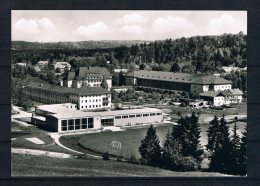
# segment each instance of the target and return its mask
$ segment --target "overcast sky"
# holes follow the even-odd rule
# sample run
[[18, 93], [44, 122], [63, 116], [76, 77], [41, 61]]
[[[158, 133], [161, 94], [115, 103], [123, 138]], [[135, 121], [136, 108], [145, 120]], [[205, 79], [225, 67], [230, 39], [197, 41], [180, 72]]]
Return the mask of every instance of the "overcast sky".
[[34, 41], [43, 42], [70, 41], [101, 40], [161, 40], [169, 38], [173, 39], [183, 37], [189, 37], [199, 35], [220, 35], [224, 33], [231, 33], [235, 34], [242, 31], [246, 34], [247, 32], [247, 11], [102, 11], [60, 11], [40, 11], [16, 10], [12, 12], [12, 40]]

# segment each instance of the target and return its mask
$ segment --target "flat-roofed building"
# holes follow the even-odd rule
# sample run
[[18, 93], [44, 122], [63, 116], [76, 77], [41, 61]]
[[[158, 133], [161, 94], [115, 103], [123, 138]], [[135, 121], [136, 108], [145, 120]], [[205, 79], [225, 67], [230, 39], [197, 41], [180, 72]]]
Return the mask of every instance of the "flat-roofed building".
[[101, 87], [84, 87], [79, 89], [63, 87], [59, 86], [53, 85], [46, 83], [30, 82], [25, 88], [25, 92], [28, 96], [30, 98], [36, 101], [49, 104], [60, 103], [72, 103], [77, 104], [77, 108], [80, 110], [88, 110], [110, 108], [111, 106], [111, 93], [105, 89]]
[[71, 65], [67, 62], [56, 62], [54, 65], [55, 71], [58, 67], [62, 73], [63, 72], [66, 70], [70, 70], [71, 69]]
[[102, 82], [105, 80], [108, 86], [108, 90], [110, 90], [112, 86], [112, 77], [108, 70], [106, 68], [102, 67], [78, 67], [80, 68], [75, 71], [77, 72], [69, 72], [67, 76], [63, 81], [63, 86], [76, 88], [80, 88], [85, 86], [94, 87], [101, 87]]
[[32, 123], [35, 124], [44, 125], [46, 128], [55, 132], [61, 132], [61, 133], [82, 131], [96, 129], [101, 129], [102, 127], [113, 126], [117, 127], [149, 123], [159, 123], [163, 121], [163, 113], [160, 109], [152, 108], [133, 109], [125, 110], [104, 111], [94, 112], [85, 112], [71, 108], [67, 108], [63, 106], [55, 105], [45, 105], [36, 107], [36, 114], [41, 113], [32, 117]]
[[126, 84], [140, 88], [162, 89], [163, 90], [172, 90], [190, 92], [195, 94], [199, 94], [203, 92], [210, 91], [222, 91], [227, 90], [232, 88], [232, 82], [229, 81], [217, 76], [211, 75], [196, 74], [178, 73], [169, 72], [155, 71], [151, 71], [141, 70], [139, 71], [135, 71], [126, 75]]

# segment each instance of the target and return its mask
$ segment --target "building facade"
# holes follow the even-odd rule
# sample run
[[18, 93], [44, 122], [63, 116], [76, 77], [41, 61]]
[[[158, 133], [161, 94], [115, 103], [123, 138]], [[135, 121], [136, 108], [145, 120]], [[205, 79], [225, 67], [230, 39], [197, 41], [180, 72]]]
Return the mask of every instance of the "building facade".
[[147, 108], [137, 109], [121, 110], [98, 112], [85, 112], [73, 109], [74, 108], [65, 108], [65, 106], [55, 105], [43, 105], [36, 107], [36, 115], [32, 117], [32, 123], [36, 125], [43, 125], [49, 130], [62, 133], [101, 129], [101, 128], [109, 126], [113, 126], [117, 127], [146, 124], [159, 123], [163, 121], [163, 113], [161, 110], [154, 108]]
[[49, 104], [66, 103], [72, 103], [77, 104], [77, 108], [80, 110], [88, 110], [99, 109], [110, 108], [111, 106], [111, 93], [101, 87], [85, 87], [78, 89], [63, 87], [52, 85], [45, 83], [46, 84], [35, 82], [30, 82], [24, 89], [25, 93], [29, 96], [28, 97], [36, 101]]
[[60, 72], [64, 72], [66, 70], [70, 70], [71, 69], [71, 65], [67, 62], [56, 62], [54, 65], [55, 70], [58, 68], [62, 71]]
[[152, 88], [166, 90], [172, 90], [190, 92], [195, 94], [199, 94], [203, 92], [210, 91], [221, 91], [228, 90], [232, 88], [232, 82], [226, 80], [220, 77], [212, 75], [193, 74], [181, 73], [166, 72], [156, 71], [151, 71], [141, 70], [139, 71], [135, 71], [126, 75], [126, 84], [140, 88]]
[[63, 81], [63, 86], [75, 88], [80, 88], [85, 86], [92, 87], [101, 87], [102, 82], [105, 81], [106, 81], [108, 88], [108, 90], [110, 90], [112, 86], [112, 77], [108, 70], [106, 68], [102, 67], [81, 67], [75, 72], [69, 72], [67, 76]]

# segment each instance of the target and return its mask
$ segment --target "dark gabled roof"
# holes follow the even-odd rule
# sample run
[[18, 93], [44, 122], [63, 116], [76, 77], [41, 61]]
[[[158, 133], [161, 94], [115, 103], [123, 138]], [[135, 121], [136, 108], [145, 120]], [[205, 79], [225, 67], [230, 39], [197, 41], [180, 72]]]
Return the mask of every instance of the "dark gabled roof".
[[222, 96], [224, 95], [220, 92], [210, 91], [206, 91], [208, 92], [200, 93], [199, 96], [208, 97], [213, 97]]
[[241, 90], [237, 89], [228, 89], [230, 90], [221, 91], [221, 93], [223, 93], [225, 95], [243, 95], [243, 92]]
[[165, 72], [161, 71], [151, 71], [142, 70], [138, 71], [135, 71], [127, 74], [126, 76], [129, 77], [134, 77], [142, 79], [160, 80], [165, 81], [178, 82], [185, 83], [209, 85], [210, 84], [231, 84], [231, 82], [224, 79], [220, 77], [217, 77], [213, 75], [194, 74], [182, 73]]
[[75, 76], [75, 72], [69, 72], [67, 78], [67, 80], [74, 80]]
[[111, 75], [109, 71], [104, 67], [81, 67], [78, 69], [77, 78], [80, 79], [81, 79], [85, 77], [86, 75], [91, 74], [98, 74], [102, 76], [109, 76]]
[[30, 82], [43, 83], [47, 83], [47, 82], [35, 77], [27, 77], [23, 82], [24, 85], [28, 85]]
[[53, 85], [46, 83], [45, 84], [41, 83], [33, 82], [31, 82], [26, 86], [32, 88], [42, 89], [42, 91], [46, 91], [55, 92], [63, 94], [75, 94], [80, 96], [91, 95], [104, 94], [111, 93], [105, 89], [101, 87], [87, 87], [77, 88], [79, 89], [65, 87]]

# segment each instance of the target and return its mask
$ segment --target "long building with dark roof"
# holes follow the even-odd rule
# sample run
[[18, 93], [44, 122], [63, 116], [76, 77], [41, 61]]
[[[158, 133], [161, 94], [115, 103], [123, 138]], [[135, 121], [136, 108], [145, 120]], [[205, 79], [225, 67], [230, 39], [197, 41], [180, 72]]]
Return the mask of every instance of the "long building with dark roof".
[[25, 93], [32, 99], [36, 101], [49, 104], [64, 103], [73, 103], [77, 104], [77, 108], [80, 110], [87, 110], [108, 108], [111, 107], [111, 93], [107, 90], [101, 87], [84, 87], [76, 89], [77, 88], [72, 88], [64, 87], [53, 85], [46, 83], [30, 82], [25, 88]]
[[110, 73], [106, 68], [102, 67], [80, 67], [80, 68], [75, 71], [77, 72], [69, 72], [67, 76], [63, 81], [62, 85], [68, 87], [76, 88], [80, 88], [84, 86], [95, 87], [100, 87], [103, 80], [105, 79], [107, 83], [109, 91], [112, 86], [112, 78]]
[[130, 73], [126, 75], [126, 84], [134, 86], [140, 88], [148, 88], [155, 89], [172, 90], [190, 92], [195, 94], [199, 94], [203, 92], [210, 91], [221, 91], [228, 90], [232, 88], [232, 82], [229, 81], [217, 76], [211, 75], [194, 74], [180, 73], [167, 72], [157, 71], [151, 71], [141, 70], [139, 71], [135, 71]]

